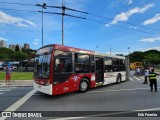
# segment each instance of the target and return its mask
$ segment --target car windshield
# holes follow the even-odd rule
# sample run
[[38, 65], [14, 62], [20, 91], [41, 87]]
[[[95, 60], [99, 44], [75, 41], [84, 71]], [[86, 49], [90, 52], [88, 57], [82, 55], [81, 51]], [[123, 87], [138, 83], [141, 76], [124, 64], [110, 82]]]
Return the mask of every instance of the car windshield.
[[45, 55], [40, 55], [36, 56], [35, 61], [35, 67], [34, 72], [35, 70], [34, 75], [37, 79], [38, 78], [49, 78], [50, 66], [50, 64], [51, 54], [43, 54]]

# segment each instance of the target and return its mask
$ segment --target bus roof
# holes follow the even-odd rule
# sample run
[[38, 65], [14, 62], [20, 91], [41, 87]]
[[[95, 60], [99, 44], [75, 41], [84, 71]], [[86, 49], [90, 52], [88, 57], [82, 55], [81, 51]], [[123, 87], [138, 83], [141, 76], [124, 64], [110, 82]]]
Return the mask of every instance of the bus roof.
[[125, 57], [123, 56], [114, 55], [103, 53], [96, 52], [95, 55], [95, 56], [100, 57], [108, 57], [121, 59], [125, 59]]
[[44, 48], [53, 46], [54, 48], [55, 49], [67, 51], [70, 51], [84, 53], [93, 54], [96, 52], [89, 50], [88, 50], [77, 48], [66, 46], [64, 46], [56, 44], [49, 44], [51, 45], [47, 45], [42, 47], [37, 50], [37, 51]]

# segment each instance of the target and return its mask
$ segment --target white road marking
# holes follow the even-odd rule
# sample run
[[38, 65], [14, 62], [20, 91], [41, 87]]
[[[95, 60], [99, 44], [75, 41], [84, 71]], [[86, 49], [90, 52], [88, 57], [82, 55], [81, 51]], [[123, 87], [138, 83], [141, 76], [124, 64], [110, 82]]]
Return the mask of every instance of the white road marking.
[[[99, 91], [90, 91], [86, 93], [95, 93], [108, 92], [115, 92], [128, 91], [140, 90], [151, 89], [149, 88], [136, 88], [132, 89], [125, 89], [113, 90]], [[156, 87], [159, 88], [160, 88], [160, 87]]]
[[5, 86], [5, 83], [4, 83], [0, 85], [1, 86]]
[[134, 81], [132, 77], [130, 77], [128, 78], [132, 81]]
[[0, 87], [0, 89], [14, 89], [18, 87], [16, 87]]
[[141, 76], [140, 78], [143, 80], [144, 80], [144, 77]]
[[[4, 113], [6, 111], [12, 111], [13, 112], [17, 109], [29, 99], [37, 90], [34, 89], [31, 91], [19, 100], [13, 104], [8, 108], [5, 110], [4, 109]], [[8, 117], [3, 117], [5, 118], [0, 118], [0, 120], [4, 120]]]
[[137, 77], [133, 76], [133, 78], [137, 80], [142, 80]]
[[11, 89], [5, 89], [1, 90], [0, 88], [0, 91], [11, 91]]
[[78, 119], [82, 119], [92, 117], [100, 117], [105, 116], [118, 115], [124, 114], [133, 113], [141, 111], [141, 112], [144, 111], [144, 112], [147, 111], [156, 111], [160, 110], [160, 108], [153, 108], [149, 109], [145, 109], [135, 110], [123, 112], [119, 112], [109, 113], [97, 114], [93, 115], [89, 115], [78, 117], [69, 117], [63, 118], [65, 117], [61, 118], [53, 119], [47, 119], [50, 120], [72, 120], [75, 119], [73, 120]]
[[4, 92], [0, 92], [0, 96], [2, 94], [4, 94]]

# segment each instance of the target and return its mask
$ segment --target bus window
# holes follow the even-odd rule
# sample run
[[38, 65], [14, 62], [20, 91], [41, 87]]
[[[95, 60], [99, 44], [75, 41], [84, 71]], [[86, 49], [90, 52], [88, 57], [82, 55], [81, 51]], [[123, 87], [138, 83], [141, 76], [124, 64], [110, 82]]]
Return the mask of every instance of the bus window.
[[64, 51], [56, 50], [55, 53], [55, 73], [68, 72], [72, 72], [72, 60], [71, 57], [72, 59], [72, 54], [73, 53]]
[[90, 66], [91, 68], [90, 63], [90, 56], [88, 55], [78, 53], [78, 55], [76, 52], [75, 57], [75, 72], [78, 73], [90, 73]]
[[108, 72], [112, 72], [112, 59], [110, 58], [104, 58], [105, 71]]
[[72, 72], [71, 65], [71, 59], [69, 58], [56, 58], [55, 63], [55, 72], [59, 73], [64, 72]]

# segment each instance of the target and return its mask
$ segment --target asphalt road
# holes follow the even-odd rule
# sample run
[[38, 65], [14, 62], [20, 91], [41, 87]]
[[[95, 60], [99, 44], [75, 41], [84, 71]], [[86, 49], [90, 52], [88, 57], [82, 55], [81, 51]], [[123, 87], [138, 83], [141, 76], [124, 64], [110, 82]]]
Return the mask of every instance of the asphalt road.
[[[32, 94], [33, 88], [31, 87], [13, 87], [8, 88], [0, 87], [0, 91], [5, 90], [3, 94], [0, 94], [0, 111], [15, 109], [14, 111], [21, 112], [38, 112], [42, 113], [42, 116], [48, 116], [40, 119], [56, 119], [60, 120], [77, 119], [75, 120], [84, 119], [90, 119], [95, 120], [99, 119], [120, 120], [128, 119], [135, 120], [147, 120], [154, 119], [158, 120], [160, 118], [160, 112], [157, 113], [157, 111], [160, 111], [160, 88], [158, 88], [158, 92], [150, 92], [149, 84], [142, 84], [143, 80], [143, 77], [139, 77], [131, 76], [131, 80], [123, 82], [119, 84], [114, 84], [96, 88], [90, 90], [86, 93], [81, 93], [75, 92], [62, 95], [55, 96], [51, 96], [38, 92]], [[146, 114], [146, 111], [149, 111], [149, 114], [156, 113], [159, 117], [140, 117], [140, 115]], [[7, 120], [20, 120], [23, 118], [7, 118]], [[22, 99], [23, 97], [28, 95], [30, 97], [26, 100]], [[81, 117], [73, 118], [74, 114], [76, 117], [77, 113]], [[160, 86], [160, 76], [158, 79], [158, 86]], [[15, 105], [16, 100], [19, 102]], [[32, 118], [24, 118], [27, 119], [34, 119]], [[134, 111], [140, 111], [137, 113]], [[139, 117], [138, 115], [139, 112]]]

